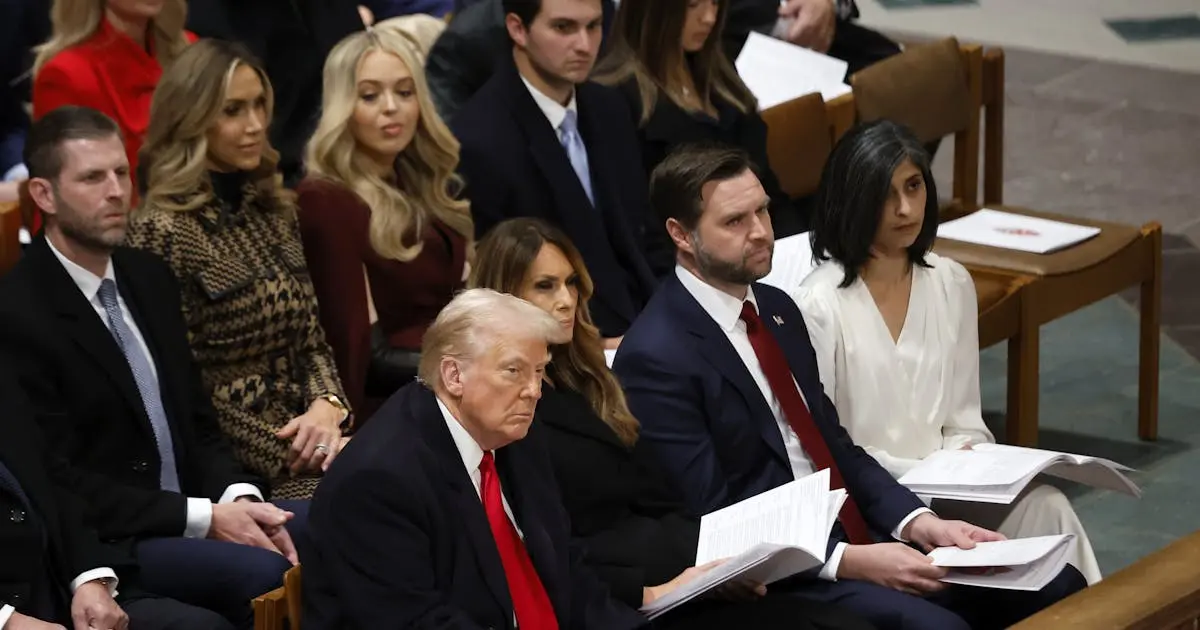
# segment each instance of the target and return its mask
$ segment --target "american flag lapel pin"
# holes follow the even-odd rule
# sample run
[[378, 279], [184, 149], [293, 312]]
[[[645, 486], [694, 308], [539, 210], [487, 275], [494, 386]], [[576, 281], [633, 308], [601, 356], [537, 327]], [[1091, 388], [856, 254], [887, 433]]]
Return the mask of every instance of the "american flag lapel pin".
[[777, 315], [773, 315], [773, 319], [776, 324], [782, 326], [784, 323], [783, 319], [779, 316]]

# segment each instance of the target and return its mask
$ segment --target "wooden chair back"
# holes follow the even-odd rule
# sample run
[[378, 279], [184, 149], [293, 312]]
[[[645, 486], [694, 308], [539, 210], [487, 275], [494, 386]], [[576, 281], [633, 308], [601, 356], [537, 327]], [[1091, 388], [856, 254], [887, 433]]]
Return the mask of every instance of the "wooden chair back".
[[858, 123], [889, 119], [906, 126], [923, 142], [928, 143], [952, 134], [955, 138], [952, 201], [954, 214], [962, 214], [978, 209], [980, 129], [980, 110], [982, 99], [982, 47], [971, 44], [960, 46], [956, 39], [948, 38], [937, 42], [914, 46], [897, 55], [855, 73], [850, 79]]
[[22, 226], [22, 219], [19, 200], [0, 203], [0, 275], [6, 273], [16, 265], [21, 255], [21, 246], [19, 240], [19, 233]]
[[252, 602], [254, 621], [254, 630], [299, 630], [302, 616], [301, 583], [301, 567], [297, 565], [288, 570], [284, 576], [284, 586], [255, 598]]
[[769, 166], [778, 179], [782, 189], [791, 199], [809, 196], [817, 190], [825, 163], [832, 148], [831, 126], [826, 115], [826, 105], [820, 93], [813, 93], [778, 105], [762, 112], [762, 116], [768, 128], [767, 147]]
[[286, 595], [289, 624], [289, 630], [300, 630], [302, 615], [302, 587], [301, 566], [297, 565], [287, 571], [284, 577], [284, 588]]

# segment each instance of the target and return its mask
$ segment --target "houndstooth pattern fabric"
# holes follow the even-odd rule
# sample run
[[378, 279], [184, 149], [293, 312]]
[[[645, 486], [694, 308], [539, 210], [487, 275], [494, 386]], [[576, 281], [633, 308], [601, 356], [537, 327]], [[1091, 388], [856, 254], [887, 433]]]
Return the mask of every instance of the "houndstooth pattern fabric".
[[160, 387], [147, 355], [139, 347], [119, 306], [116, 283], [110, 279], [103, 279], [99, 291], [99, 299], [106, 313], [110, 331], [121, 350], [130, 368], [153, 432], [160, 457], [160, 488], [167, 491], [180, 492], [174, 446], [166, 413], [162, 403]]
[[293, 418], [304, 413], [315, 399], [329, 393], [345, 399], [331, 352], [318, 321], [317, 303], [305, 262], [294, 211], [272, 208], [258, 197], [252, 185], [247, 185], [241, 208], [233, 213], [223, 210], [218, 199], [195, 211], [174, 212], [143, 208], [133, 222], [129, 234], [131, 245], [158, 253], [169, 263], [179, 280], [191, 347], [200, 367], [205, 385], [210, 389], [221, 427], [244, 467], [270, 481], [274, 499], [309, 499], [320, 478], [316, 476], [291, 477], [286, 467], [290, 441], [277, 438], [274, 434]]

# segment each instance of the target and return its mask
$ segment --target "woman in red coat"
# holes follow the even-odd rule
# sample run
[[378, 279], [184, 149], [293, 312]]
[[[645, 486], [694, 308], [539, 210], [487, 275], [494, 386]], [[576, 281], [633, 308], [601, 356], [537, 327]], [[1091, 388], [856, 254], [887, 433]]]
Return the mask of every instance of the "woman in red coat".
[[375, 404], [415, 377], [416, 360], [425, 330], [465, 281], [473, 226], [467, 203], [453, 198], [460, 147], [431, 104], [415, 44], [402, 34], [382, 28], [350, 35], [334, 48], [325, 64], [322, 117], [307, 149], [307, 177], [298, 187], [299, 218], [305, 254], [317, 295], [321, 320], [352, 408], [358, 409], [360, 421], [368, 418]]
[[[132, 175], [136, 175], [137, 157], [149, 120], [150, 101], [164, 66], [171, 62], [195, 38], [183, 28], [186, 12], [186, 0], [55, 0], [52, 9], [52, 34], [50, 39], [38, 48], [33, 70], [32, 102], [34, 120], [63, 105], [75, 105], [93, 108], [115, 119], [122, 132]], [[35, 220], [34, 230], [40, 227], [40, 217]]]

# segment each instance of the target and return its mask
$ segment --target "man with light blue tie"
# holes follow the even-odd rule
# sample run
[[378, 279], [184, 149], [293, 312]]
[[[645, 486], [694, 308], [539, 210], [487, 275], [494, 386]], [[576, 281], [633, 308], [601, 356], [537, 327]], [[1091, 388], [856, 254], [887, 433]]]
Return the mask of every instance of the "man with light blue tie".
[[307, 503], [268, 504], [265, 481], [245, 472], [226, 443], [192, 357], [174, 276], [164, 262], [152, 254], [122, 247], [130, 210], [129, 168], [117, 126], [103, 114], [87, 108], [66, 106], [49, 113], [31, 127], [25, 148], [30, 196], [46, 216], [44, 235], [31, 243], [23, 259], [0, 283], [0, 351], [11, 360], [56, 456], [70, 463], [57, 479], [85, 497], [86, 513], [104, 540], [138, 557], [141, 583], [148, 591], [217, 612], [236, 628], [252, 628], [251, 599], [282, 584], [282, 574], [298, 560], [289, 531], [302, 526]]
[[462, 146], [460, 167], [479, 237], [505, 218], [539, 216], [563, 229], [579, 247], [596, 289], [590, 304], [592, 317], [612, 349], [657, 287], [655, 263], [668, 246], [648, 207], [647, 179], [642, 164], [635, 124], [621, 96], [607, 88], [587, 81], [601, 47], [602, 0], [502, 0], [506, 29], [512, 44], [512, 62], [503, 61], [490, 79], [455, 116], [452, 127]]

